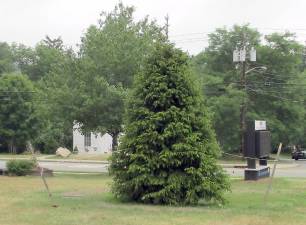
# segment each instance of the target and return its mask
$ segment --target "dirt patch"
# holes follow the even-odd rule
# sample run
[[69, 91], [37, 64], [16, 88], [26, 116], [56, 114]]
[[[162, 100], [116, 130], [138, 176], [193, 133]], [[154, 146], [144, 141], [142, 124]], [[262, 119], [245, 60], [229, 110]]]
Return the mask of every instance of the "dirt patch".
[[76, 191], [72, 192], [66, 192], [61, 195], [66, 198], [83, 197], [87, 195], [86, 194], [81, 192], [77, 192]]

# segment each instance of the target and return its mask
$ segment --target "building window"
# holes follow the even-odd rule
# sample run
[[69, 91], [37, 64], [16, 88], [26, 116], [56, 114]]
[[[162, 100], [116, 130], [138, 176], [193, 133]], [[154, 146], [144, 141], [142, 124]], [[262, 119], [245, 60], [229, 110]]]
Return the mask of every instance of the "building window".
[[90, 132], [86, 132], [84, 135], [84, 145], [87, 146], [91, 146], [91, 133]]

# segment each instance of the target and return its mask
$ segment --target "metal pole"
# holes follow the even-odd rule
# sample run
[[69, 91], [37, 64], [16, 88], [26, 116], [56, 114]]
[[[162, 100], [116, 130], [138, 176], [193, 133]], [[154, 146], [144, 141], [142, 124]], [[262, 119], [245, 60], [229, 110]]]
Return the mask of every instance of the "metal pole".
[[165, 18], [166, 22], [165, 27], [165, 31], [167, 40], [169, 40], [169, 15], [167, 14]]

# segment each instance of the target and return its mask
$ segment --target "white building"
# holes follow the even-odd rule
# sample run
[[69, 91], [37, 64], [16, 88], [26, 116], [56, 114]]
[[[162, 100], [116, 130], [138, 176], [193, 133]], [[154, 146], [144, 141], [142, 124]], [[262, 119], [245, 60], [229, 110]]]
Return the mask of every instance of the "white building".
[[85, 154], [83, 153], [90, 154], [102, 154], [111, 152], [112, 148], [112, 138], [108, 133], [101, 135], [103, 134], [97, 133], [97, 134], [89, 132], [84, 134], [84, 136], [79, 130], [79, 126], [80, 125], [76, 124], [73, 127], [73, 150], [77, 149], [79, 154]]

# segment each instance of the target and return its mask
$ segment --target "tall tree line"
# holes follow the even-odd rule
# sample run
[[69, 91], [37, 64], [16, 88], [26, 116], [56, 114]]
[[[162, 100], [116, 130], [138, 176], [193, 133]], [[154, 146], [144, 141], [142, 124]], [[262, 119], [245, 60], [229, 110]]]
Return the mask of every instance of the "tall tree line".
[[[110, 12], [102, 12], [97, 25], [90, 26], [81, 39], [81, 43], [77, 52], [66, 46], [60, 37], [54, 39], [48, 36], [33, 48], [20, 44], [9, 45], [5, 43], [0, 45], [0, 74], [15, 72], [23, 76], [35, 86], [35, 91], [31, 92], [32, 100], [28, 101], [34, 106], [40, 127], [36, 135], [29, 137], [36, 147], [45, 152], [53, 152], [59, 146], [65, 146], [71, 148], [72, 142], [72, 125], [78, 122], [83, 133], [89, 131], [95, 132], [108, 133], [113, 137], [113, 149], [117, 148], [119, 135], [123, 130], [123, 122], [124, 102], [127, 94], [132, 85], [134, 75], [138, 73], [144, 61], [154, 49], [154, 43], [166, 39], [163, 33], [163, 29], [154, 21], [146, 17], [138, 21], [133, 18], [135, 9], [120, 3]], [[4, 140], [2, 145], [8, 145]]]
[[[240, 26], [236, 25], [229, 29], [224, 28], [218, 29], [209, 35], [209, 44], [207, 48], [196, 56], [192, 58], [195, 72], [202, 81], [203, 92], [206, 96], [206, 100], [213, 113], [213, 121], [219, 142], [224, 151], [234, 151], [239, 152], [240, 128], [239, 129], [240, 113], [240, 106], [246, 98], [247, 105], [247, 121], [262, 120], [266, 120], [269, 128], [272, 133], [272, 140], [275, 147], [280, 141], [287, 145], [293, 144], [305, 145], [305, 127], [304, 123], [305, 115], [305, 96], [306, 86], [304, 60], [304, 47], [295, 40], [294, 34], [288, 33], [274, 33], [263, 36], [256, 30], [247, 25]], [[247, 48], [254, 47], [257, 51], [257, 62], [248, 62], [247, 69], [266, 67], [266, 70], [254, 70], [247, 74], [246, 92], [242, 90], [240, 79], [241, 72], [233, 62], [233, 51], [238, 47], [242, 47], [243, 44]]]
[[[117, 147], [119, 134], [124, 131], [124, 120], [125, 102], [133, 83], [135, 74], [140, 72], [146, 60], [154, 50], [155, 43], [167, 40], [163, 28], [147, 17], [137, 21], [133, 18], [134, 8], [118, 4], [112, 12], [102, 12], [97, 25], [90, 26], [82, 37], [78, 52], [66, 46], [60, 37], [56, 38], [46, 37], [33, 48], [20, 44], [0, 43], [0, 80], [1, 102], [3, 106], [0, 113], [4, 119], [10, 114], [15, 123], [21, 126], [0, 124], [0, 139], [3, 150], [7, 148], [13, 137], [17, 140], [16, 144], [22, 150], [26, 139], [31, 140], [35, 147], [44, 152], [53, 152], [59, 146], [72, 147], [72, 123], [79, 123], [83, 132], [108, 132], [113, 138], [113, 148]], [[247, 120], [264, 119], [271, 130], [274, 145], [281, 141], [287, 145], [294, 144], [305, 145], [305, 99], [304, 94], [306, 90], [305, 72], [304, 47], [295, 40], [293, 33], [275, 33], [264, 36], [248, 25], [236, 26], [229, 29], [223, 28], [217, 29], [209, 35], [209, 45], [202, 52], [189, 58], [193, 71], [201, 82], [203, 94], [212, 114], [213, 126], [216, 132], [218, 141], [224, 151], [239, 151], [239, 110], [243, 99], [247, 98]], [[248, 69], [264, 65], [268, 70], [264, 71], [255, 70], [247, 74], [247, 92], [242, 91], [239, 83], [240, 74], [232, 60], [232, 53], [235, 48], [241, 46], [243, 42], [248, 47], [254, 47], [257, 51], [257, 62], [248, 65]], [[13, 109], [14, 99], [19, 99], [19, 107], [23, 101], [31, 110], [25, 110], [36, 120], [31, 120], [32, 126], [24, 125], [17, 119], [18, 107]], [[19, 129], [28, 130], [29, 136], [18, 136]], [[6, 80], [17, 80], [23, 84], [18, 86]], [[35, 132], [29, 129], [35, 127]], [[6, 88], [11, 84], [13, 88]]]

